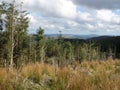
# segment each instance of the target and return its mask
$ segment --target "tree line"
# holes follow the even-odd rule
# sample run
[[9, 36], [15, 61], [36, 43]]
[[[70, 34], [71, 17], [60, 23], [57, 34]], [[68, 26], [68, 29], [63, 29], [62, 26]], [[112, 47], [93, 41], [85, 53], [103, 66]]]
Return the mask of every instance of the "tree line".
[[17, 67], [27, 63], [31, 63], [38, 62], [45, 63], [56, 64], [61, 67], [69, 64], [73, 64], [75, 62], [81, 62], [84, 60], [92, 61], [93, 60], [99, 60], [104, 58], [104, 54], [100, 52], [100, 48], [93, 43], [89, 42], [90, 43], [84, 43], [78, 44], [80, 43], [74, 43], [70, 41], [66, 41], [62, 36], [61, 33], [57, 39], [46, 38], [44, 35], [44, 28], [43, 30], [40, 26], [38, 29], [36, 33], [37, 34], [28, 34], [29, 20], [29, 19], [27, 16], [27, 11], [22, 10], [22, 6], [21, 4], [17, 6], [16, 6], [15, 2], [10, 3], [2, 2], [0, 5], [0, 65], [3, 66], [8, 66], [13, 67], [13, 66]]

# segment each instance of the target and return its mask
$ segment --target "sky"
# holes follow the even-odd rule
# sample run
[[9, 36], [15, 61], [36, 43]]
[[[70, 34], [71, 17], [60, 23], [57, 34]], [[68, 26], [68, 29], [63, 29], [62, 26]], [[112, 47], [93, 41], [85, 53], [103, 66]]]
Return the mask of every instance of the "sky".
[[[23, 2], [23, 9], [28, 11], [27, 12], [29, 13], [28, 16], [30, 20], [29, 27], [29, 33], [36, 33], [36, 30], [40, 27], [41, 27], [45, 30], [45, 34], [56, 34], [60, 32], [61, 30], [62, 34], [69, 34], [86, 35], [90, 34], [107, 35], [120, 35], [120, 0], [18, 0], [20, 1], [15, 0], [17, 1], [17, 3]], [[4, 1], [9, 2], [12, 0], [4, 0]], [[3, 0], [0, 0], [1, 3]]]

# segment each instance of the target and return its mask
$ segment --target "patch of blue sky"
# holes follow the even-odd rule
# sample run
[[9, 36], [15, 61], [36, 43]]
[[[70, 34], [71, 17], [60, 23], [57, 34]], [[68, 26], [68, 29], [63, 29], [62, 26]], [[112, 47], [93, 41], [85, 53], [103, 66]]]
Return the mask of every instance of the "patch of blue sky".
[[77, 6], [77, 12], [81, 11], [79, 12], [85, 12], [86, 11], [85, 8], [81, 7], [82, 6]]
[[113, 10], [114, 13], [118, 15], [120, 15], [120, 9], [116, 9], [118, 10]]
[[77, 12], [87, 12], [91, 13], [91, 10], [93, 13], [94, 9], [85, 7], [83, 6], [77, 6]]

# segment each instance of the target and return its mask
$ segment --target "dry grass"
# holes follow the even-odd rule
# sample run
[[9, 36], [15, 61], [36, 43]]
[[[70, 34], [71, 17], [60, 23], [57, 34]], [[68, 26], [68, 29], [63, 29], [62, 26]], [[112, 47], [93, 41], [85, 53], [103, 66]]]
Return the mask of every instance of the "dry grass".
[[48, 64], [42, 64], [38, 63], [34, 64], [28, 64], [20, 69], [18, 70], [14, 69], [13, 71], [9, 71], [5, 68], [0, 68], [0, 90], [120, 90], [120, 61], [118, 60], [112, 61], [114, 60], [110, 60], [106, 61], [95, 61], [89, 62], [85, 61], [80, 64], [76, 64], [76, 67], [74, 68], [70, 65], [66, 67], [62, 68], [52, 66]]

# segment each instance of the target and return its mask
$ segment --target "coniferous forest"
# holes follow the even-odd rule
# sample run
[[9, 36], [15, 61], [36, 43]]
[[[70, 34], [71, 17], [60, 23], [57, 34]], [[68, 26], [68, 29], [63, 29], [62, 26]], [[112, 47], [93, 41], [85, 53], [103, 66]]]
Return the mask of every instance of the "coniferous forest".
[[41, 25], [37, 30], [36, 34], [32, 34], [28, 33], [29, 23], [29, 18], [27, 17], [28, 13], [22, 9], [22, 5], [16, 7], [15, 2], [9, 3], [4, 2], [0, 4], [0, 90], [120, 90], [120, 60], [119, 62], [120, 55], [120, 37], [118, 36], [113, 36], [104, 38], [100, 37], [93, 38], [87, 39], [74, 39], [64, 38], [61, 33], [56, 37], [58, 38], [52, 38], [46, 37], [44, 33], [44, 30]]

